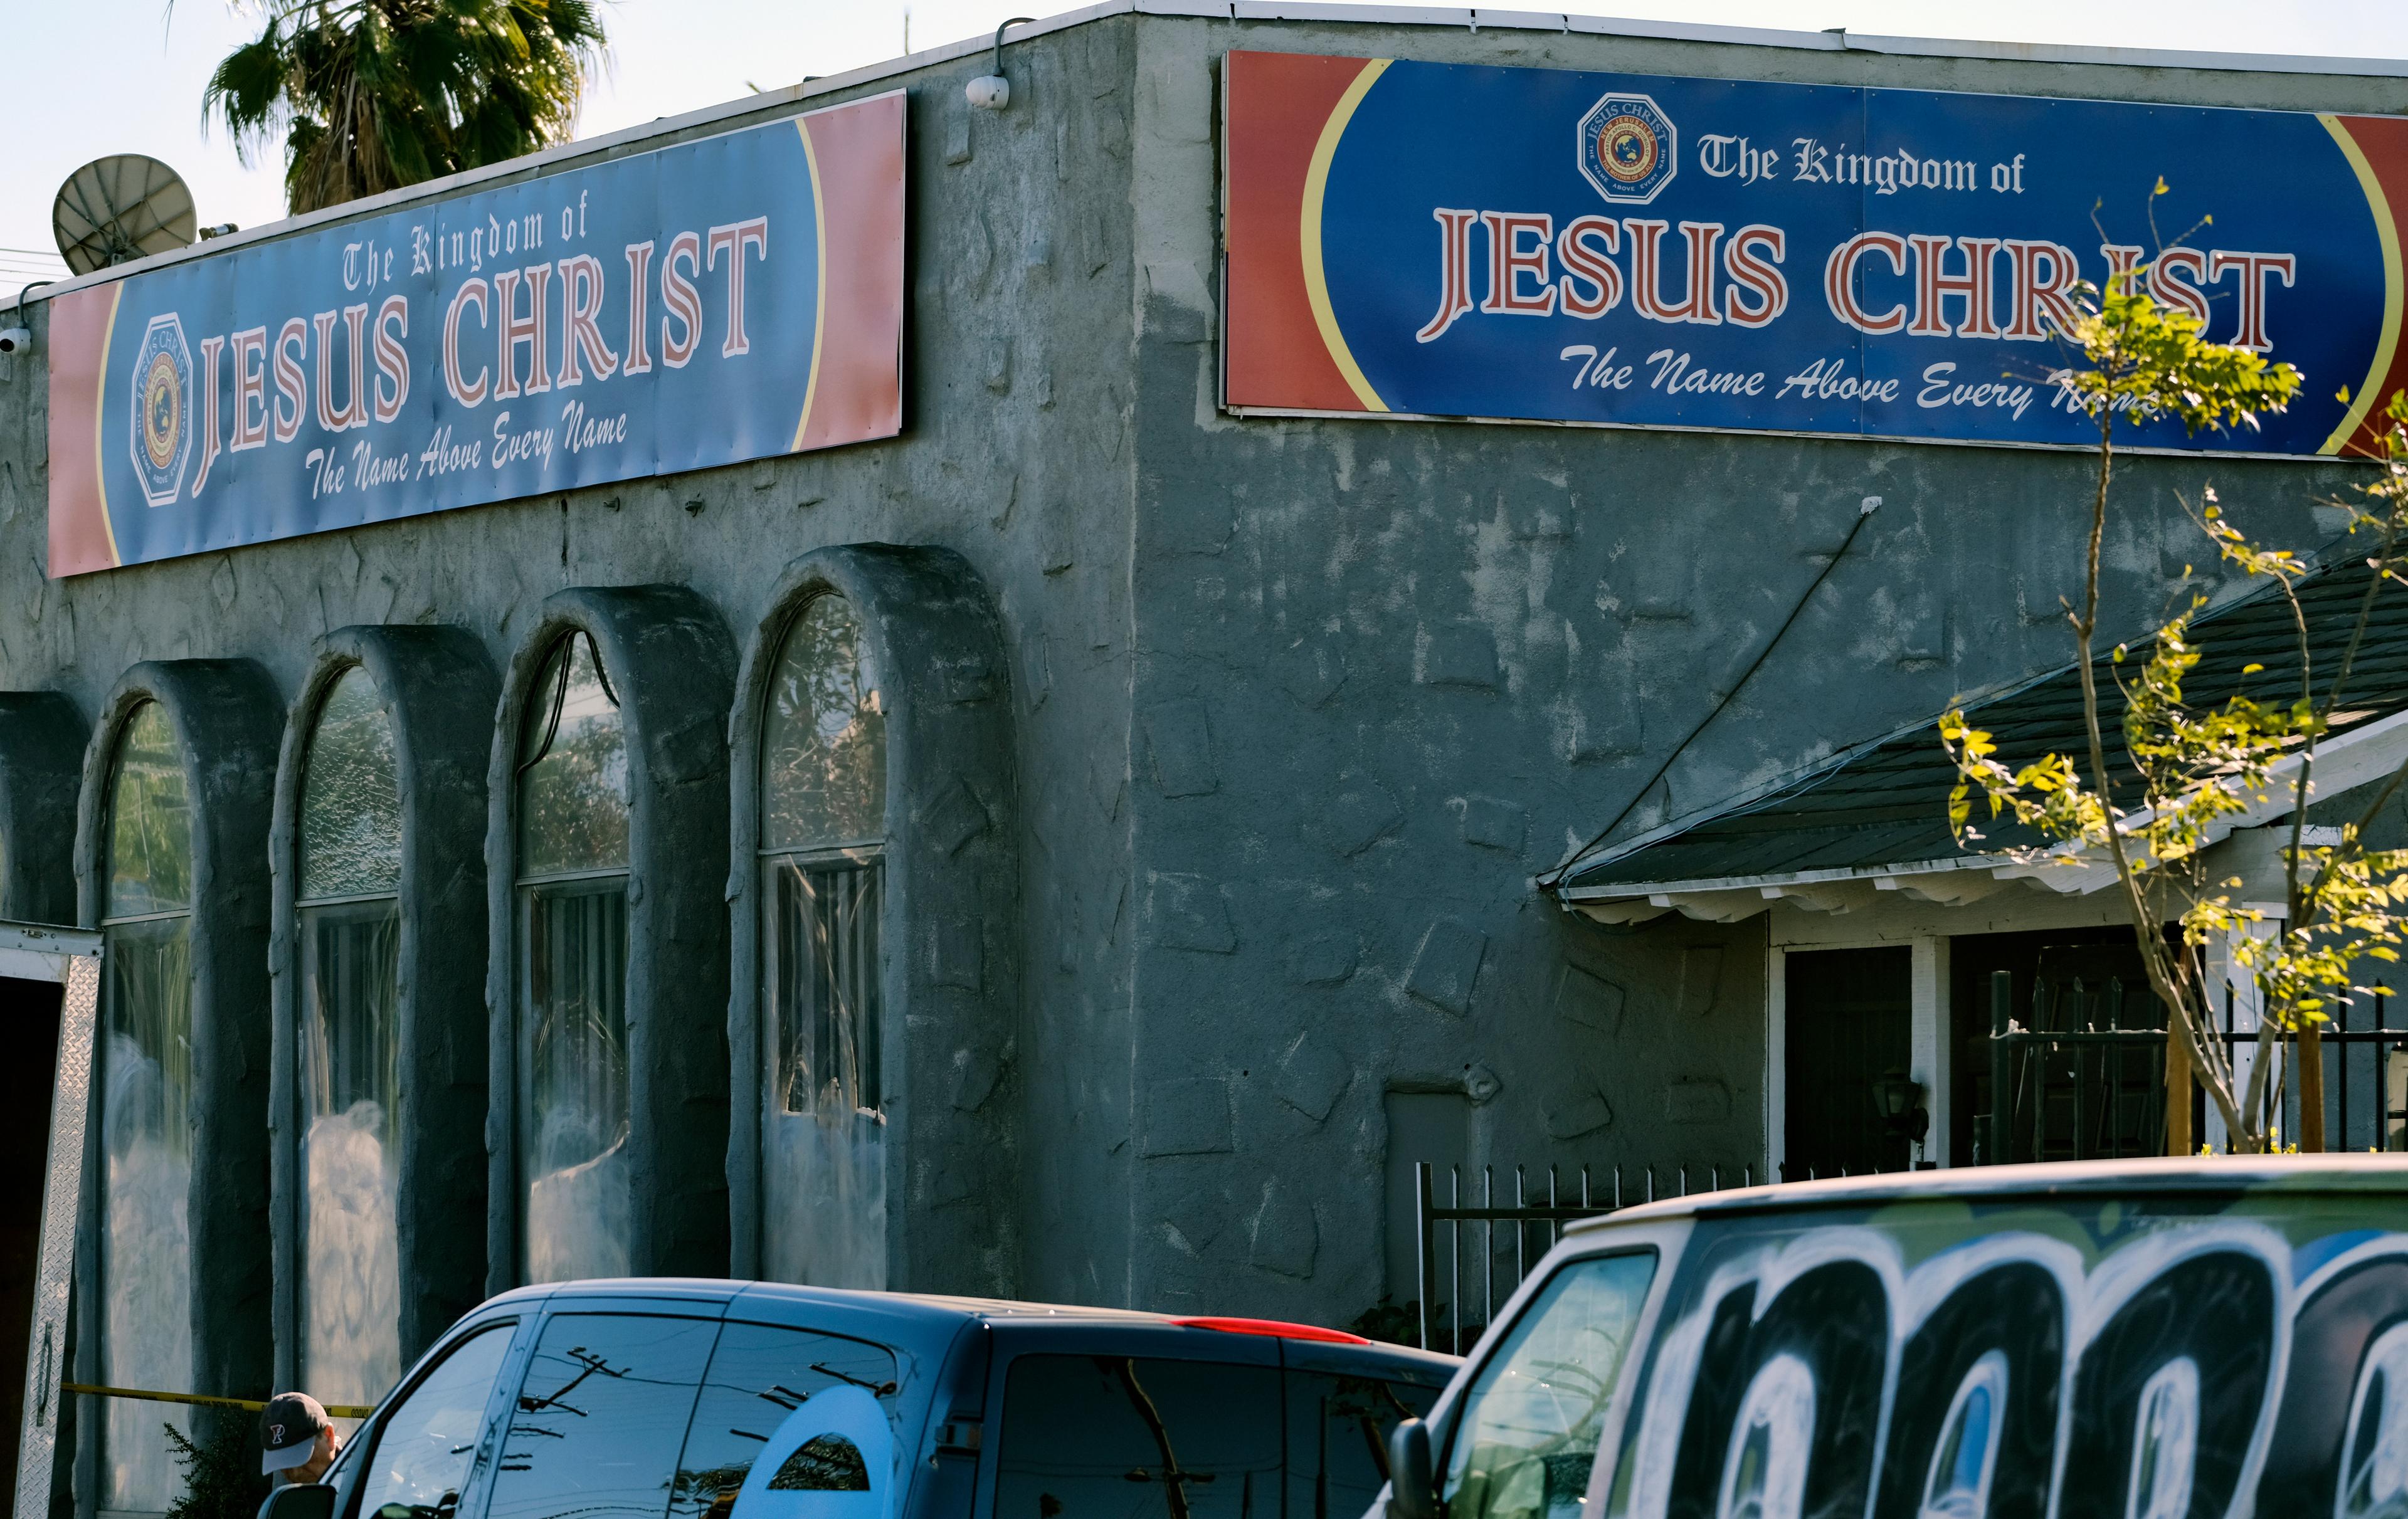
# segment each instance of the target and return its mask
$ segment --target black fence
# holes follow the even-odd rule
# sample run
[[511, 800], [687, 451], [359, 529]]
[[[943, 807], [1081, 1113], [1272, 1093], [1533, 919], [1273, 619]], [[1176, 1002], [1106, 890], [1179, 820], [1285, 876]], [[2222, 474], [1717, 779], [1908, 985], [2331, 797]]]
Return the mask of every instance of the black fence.
[[[1971, 1163], [2138, 1157], [2165, 1153], [2163, 1010], [2145, 984], [2128, 985], [2117, 976], [2042, 978], [2034, 985], [2028, 1025], [2014, 1019], [2013, 976], [2002, 970], [1992, 975], [1988, 1086], [1976, 1104]], [[1640, 1203], [1773, 1182], [1813, 1180], [1813, 1168], [1784, 1166], [1773, 1176], [1712, 1167], [1558, 1168], [1468, 1168], [1415, 1163], [1417, 1279], [1409, 1331], [1420, 1347], [1464, 1354], [1567, 1225]], [[2344, 1004], [2321, 1032], [2329, 1150], [2408, 1149], [2408, 1027], [2390, 1025], [2388, 998], [2377, 996]], [[2289, 1105], [2275, 1116], [2286, 1139], [2296, 1135], [2299, 1084], [2295, 1073], [2273, 1092]], [[2237, 1028], [2229, 999], [2222, 1037], [2229, 1053], [2260, 1043], [2257, 1031]], [[2296, 1044], [2269, 1039], [2270, 1058], [2296, 1060]], [[2205, 1135], [2205, 1098], [2194, 1093], [2193, 1134]]]
[[[1465, 1354], [1530, 1268], [1559, 1239], [1565, 1225], [1659, 1198], [1722, 1190], [1726, 1184], [1754, 1185], [1753, 1167], [1727, 1173], [1719, 1168], [1613, 1168], [1599, 1174], [1584, 1166], [1569, 1182], [1555, 1165], [1545, 1168], [1542, 1196], [1532, 1196], [1532, 1179], [1523, 1166], [1512, 1168], [1510, 1199], [1498, 1199], [1497, 1168], [1484, 1166], [1477, 1170], [1477, 1200], [1466, 1197], [1464, 1168], [1447, 1166], [1443, 1199], [1433, 1164], [1417, 1161], [1415, 1170], [1418, 1265], [1415, 1326], [1418, 1346]], [[1480, 1300], [1467, 1319], [1467, 1245], [1475, 1260], [1469, 1285]], [[1446, 1230], [1441, 1270], [1440, 1230]]]
[[[1987, 1111], [1975, 1126], [1974, 1164], [2160, 1155], [2166, 1149], [2164, 1010], [2145, 983], [2128, 989], [2121, 978], [2042, 982], [2034, 987], [2028, 1025], [2015, 1020], [2011, 976], [2002, 970], [1991, 976], [1991, 1032]], [[2389, 1025], [2388, 997], [2378, 995], [2344, 1002], [2319, 1033], [2328, 1151], [2401, 1149], [2408, 1109], [2408, 1028]], [[2262, 1040], [2258, 1030], [2239, 1028], [2229, 995], [2221, 1037], [2229, 1058], [2263, 1044], [2268, 1057], [2289, 1063], [2297, 1059], [2297, 1042], [2283, 1036]], [[2299, 1131], [2300, 1082], [2293, 1070], [2269, 1082], [2269, 1129], [2292, 1141]], [[2203, 1095], [2194, 1092], [2191, 1134], [2205, 1138], [2207, 1109]]]

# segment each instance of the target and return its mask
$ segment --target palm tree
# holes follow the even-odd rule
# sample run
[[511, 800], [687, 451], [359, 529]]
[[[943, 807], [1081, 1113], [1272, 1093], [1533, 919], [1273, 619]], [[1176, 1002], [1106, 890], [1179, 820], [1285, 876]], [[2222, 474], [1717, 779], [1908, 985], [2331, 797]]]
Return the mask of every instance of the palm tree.
[[604, 34], [595, 0], [242, 0], [265, 20], [263, 34], [222, 60], [204, 93], [204, 114], [224, 122], [243, 154], [282, 131], [289, 209], [297, 214], [524, 154], [566, 137], [590, 74], [603, 62]]

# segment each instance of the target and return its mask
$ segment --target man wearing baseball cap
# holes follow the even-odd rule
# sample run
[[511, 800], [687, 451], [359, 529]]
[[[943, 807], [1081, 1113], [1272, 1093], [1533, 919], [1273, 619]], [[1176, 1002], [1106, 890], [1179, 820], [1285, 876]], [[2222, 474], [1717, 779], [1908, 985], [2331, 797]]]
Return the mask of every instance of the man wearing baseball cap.
[[270, 1399], [262, 1413], [260, 1427], [264, 1473], [289, 1484], [318, 1482], [332, 1463], [341, 1444], [322, 1404], [304, 1393], [284, 1393]]

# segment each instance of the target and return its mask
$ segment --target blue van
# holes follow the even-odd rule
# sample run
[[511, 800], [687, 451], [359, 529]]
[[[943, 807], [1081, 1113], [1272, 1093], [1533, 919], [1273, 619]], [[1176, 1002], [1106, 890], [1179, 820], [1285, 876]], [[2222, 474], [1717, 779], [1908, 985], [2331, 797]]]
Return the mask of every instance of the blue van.
[[488, 1301], [452, 1327], [354, 1434], [322, 1484], [279, 1488], [263, 1512], [269, 1519], [1357, 1519], [1385, 1483], [1387, 1438], [1398, 1422], [1427, 1412], [1457, 1363], [1310, 1326], [701, 1280], [582, 1282], [512, 1291]]

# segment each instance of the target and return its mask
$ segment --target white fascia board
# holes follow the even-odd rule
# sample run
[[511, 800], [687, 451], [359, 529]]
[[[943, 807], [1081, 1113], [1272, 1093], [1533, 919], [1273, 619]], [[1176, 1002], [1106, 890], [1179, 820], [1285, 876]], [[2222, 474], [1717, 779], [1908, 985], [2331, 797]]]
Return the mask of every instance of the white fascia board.
[[[1126, 13], [1184, 19], [1560, 33], [1823, 51], [1861, 51], [1917, 57], [2368, 78], [2408, 78], [2408, 61], [1960, 41], [1624, 20], [1554, 12], [1340, 4], [1323, 0], [1106, 0], [1015, 27], [1007, 40], [1014, 43]], [[36, 300], [165, 266], [443, 196], [509, 177], [536, 174], [647, 140], [757, 115], [988, 51], [995, 44], [992, 33], [681, 114], [271, 223], [46, 285]]]
[[1947, 59], [2374, 78], [2408, 78], [2408, 61], [2286, 54], [2256, 54], [1912, 37], [1850, 33], [1842, 28], [1810, 31], [1639, 20], [1570, 13], [1330, 3], [1326, 0], [1224, 0], [1224, 4], [1141, 0], [1140, 13], [1219, 19], [1562, 32], [1638, 39], [1715, 43], [1829, 52], [1860, 52]]
[[1845, 50], [1907, 56], [2011, 62], [2062, 63], [2099, 65], [2209, 71], [2311, 74], [2368, 78], [2408, 78], [2408, 60], [2377, 59], [2285, 54], [2256, 54], [2068, 45], [1929, 39], [1841, 33]]
[[1667, 895], [1738, 891], [1760, 892], [1770, 889], [1852, 881], [1873, 881], [1884, 878], [1916, 876], [1956, 870], [1991, 870], [2006, 862], [2002, 855], [1979, 855], [1884, 864], [1878, 866], [1715, 878], [1559, 888], [1556, 895], [1568, 902], [1616, 900]]
[[[2317, 797], [2337, 795], [2389, 774], [2408, 759], [2408, 709], [2404, 709], [2321, 742], [2315, 751], [2308, 805], [2313, 806]], [[2241, 810], [2208, 826], [2201, 848], [2222, 842], [2234, 832], [2261, 825], [2291, 815], [2294, 782], [2307, 755], [2293, 752], [2269, 765], [2264, 797], [2249, 800]], [[2124, 827], [2127, 836], [2152, 822], [2151, 811], [2135, 812]], [[2088, 861], [2095, 852], [2085, 852], [2083, 858]]]

